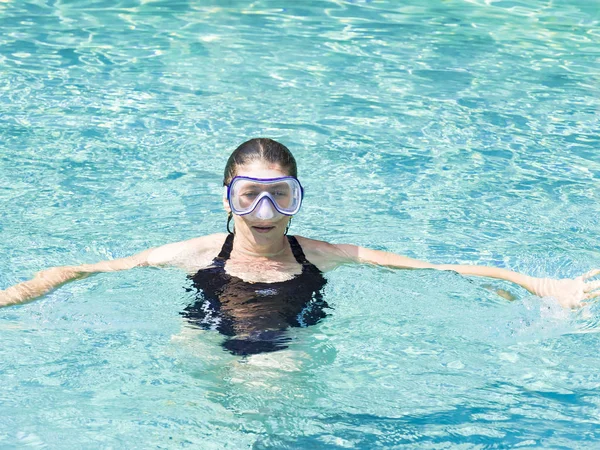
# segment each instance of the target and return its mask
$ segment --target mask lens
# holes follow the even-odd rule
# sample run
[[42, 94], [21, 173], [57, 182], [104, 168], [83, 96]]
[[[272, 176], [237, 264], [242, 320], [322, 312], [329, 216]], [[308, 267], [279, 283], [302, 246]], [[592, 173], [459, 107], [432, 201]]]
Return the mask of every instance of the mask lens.
[[272, 198], [280, 209], [285, 210], [289, 210], [292, 203], [292, 189], [288, 183], [278, 183], [268, 188], [268, 192], [270, 193]]
[[236, 193], [238, 204], [240, 209], [245, 209], [250, 208], [262, 191], [261, 191], [260, 187], [255, 185], [251, 183], [241, 183]]

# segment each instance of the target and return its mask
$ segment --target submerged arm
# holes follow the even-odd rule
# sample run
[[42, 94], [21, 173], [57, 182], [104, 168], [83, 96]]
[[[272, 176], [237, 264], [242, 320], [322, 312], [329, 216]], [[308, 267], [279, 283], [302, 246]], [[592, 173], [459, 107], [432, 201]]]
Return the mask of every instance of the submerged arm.
[[100, 262], [93, 264], [85, 264], [77, 266], [65, 266], [55, 267], [38, 272], [32, 279], [10, 287], [3, 291], [0, 291], [0, 307], [24, 303], [35, 299], [46, 294], [55, 289], [71, 281], [84, 278], [92, 274], [102, 272], [110, 272], [130, 269], [136, 267], [148, 265], [148, 258], [153, 249], [150, 249], [135, 255], [124, 258]]
[[149, 249], [137, 254], [128, 257], [112, 260], [103, 261], [93, 264], [84, 264], [76, 266], [64, 266], [51, 268], [37, 273], [32, 279], [0, 291], [0, 307], [18, 304], [30, 301], [42, 296], [68, 282], [86, 277], [94, 273], [119, 271], [146, 266], [174, 266], [185, 267], [190, 255], [198, 254], [209, 250], [222, 241], [222, 235], [216, 234], [169, 244]]
[[529, 276], [516, 272], [500, 268], [472, 265], [461, 265], [433, 264], [428, 262], [410, 258], [389, 252], [374, 250], [347, 244], [337, 244], [335, 253], [338, 258], [338, 263], [350, 262], [371, 264], [401, 269], [422, 269], [451, 270], [463, 275], [485, 277], [508, 281], [516, 284], [524, 288], [533, 294], [542, 297], [555, 297], [563, 307], [573, 307], [578, 305], [584, 300], [588, 300], [600, 296], [600, 281], [587, 281], [600, 273], [600, 270], [593, 270], [574, 279], [562, 279], [538, 278]]

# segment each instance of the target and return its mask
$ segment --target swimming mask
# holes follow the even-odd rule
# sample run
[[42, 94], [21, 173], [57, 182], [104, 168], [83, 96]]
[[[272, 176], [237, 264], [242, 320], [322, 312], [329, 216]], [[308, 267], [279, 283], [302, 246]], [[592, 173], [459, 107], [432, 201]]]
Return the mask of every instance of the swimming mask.
[[294, 177], [288, 176], [284, 177], [264, 179], [239, 176], [235, 176], [227, 188], [227, 198], [232, 212], [237, 215], [245, 215], [251, 213], [260, 205], [258, 212], [268, 206], [265, 202], [270, 202], [275, 209], [281, 214], [290, 216], [296, 214], [300, 208], [303, 196], [303, 189], [299, 181]]

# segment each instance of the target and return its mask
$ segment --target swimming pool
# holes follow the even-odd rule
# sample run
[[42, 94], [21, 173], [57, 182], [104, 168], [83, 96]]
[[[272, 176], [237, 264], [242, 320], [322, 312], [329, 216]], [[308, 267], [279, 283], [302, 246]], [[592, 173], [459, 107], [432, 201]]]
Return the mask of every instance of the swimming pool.
[[[152, 246], [224, 230], [226, 217], [221, 204], [222, 169], [231, 150], [251, 136], [269, 136], [284, 142], [295, 154], [307, 196], [290, 232], [328, 241], [354, 243], [436, 262], [496, 265], [540, 276], [574, 276], [600, 265], [598, 216], [600, 161], [600, 13], [596, 3], [583, 0], [471, 1], [321, 1], [292, 3], [283, 1], [5, 0], [0, 1], [0, 253], [0, 289], [27, 278], [41, 268], [124, 256]], [[590, 447], [600, 437], [599, 306], [573, 313], [500, 282], [492, 285], [513, 291], [520, 299], [510, 303], [484, 288], [484, 281], [431, 271], [399, 271], [346, 266], [329, 274], [325, 297], [334, 308], [329, 317], [313, 327], [290, 330], [293, 342], [287, 351], [243, 359], [222, 351], [220, 334], [186, 328], [178, 312], [191, 300], [184, 274], [174, 270], [144, 269], [96, 276], [61, 288], [38, 302], [0, 310], [0, 448], [371, 448]]]

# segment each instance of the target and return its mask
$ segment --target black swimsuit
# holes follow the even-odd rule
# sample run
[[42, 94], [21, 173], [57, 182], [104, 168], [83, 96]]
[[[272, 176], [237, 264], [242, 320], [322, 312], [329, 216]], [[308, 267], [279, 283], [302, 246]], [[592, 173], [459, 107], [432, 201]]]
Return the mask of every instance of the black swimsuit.
[[222, 345], [232, 353], [238, 355], [246, 355], [274, 351], [286, 348], [290, 338], [284, 333], [287, 327], [303, 327], [314, 324], [326, 316], [324, 309], [329, 307], [322, 297], [322, 290], [327, 281], [320, 270], [307, 260], [296, 238], [292, 236], [287, 236], [291, 249], [296, 260], [302, 267], [302, 272], [291, 279], [285, 281], [269, 283], [263, 282], [251, 283], [225, 273], [225, 265], [230, 256], [233, 245], [234, 235], [229, 233], [219, 254], [208, 268], [199, 270], [191, 279], [195, 288], [202, 294], [194, 303], [187, 306], [181, 314], [195, 325], [204, 329], [215, 329], [229, 338]]

